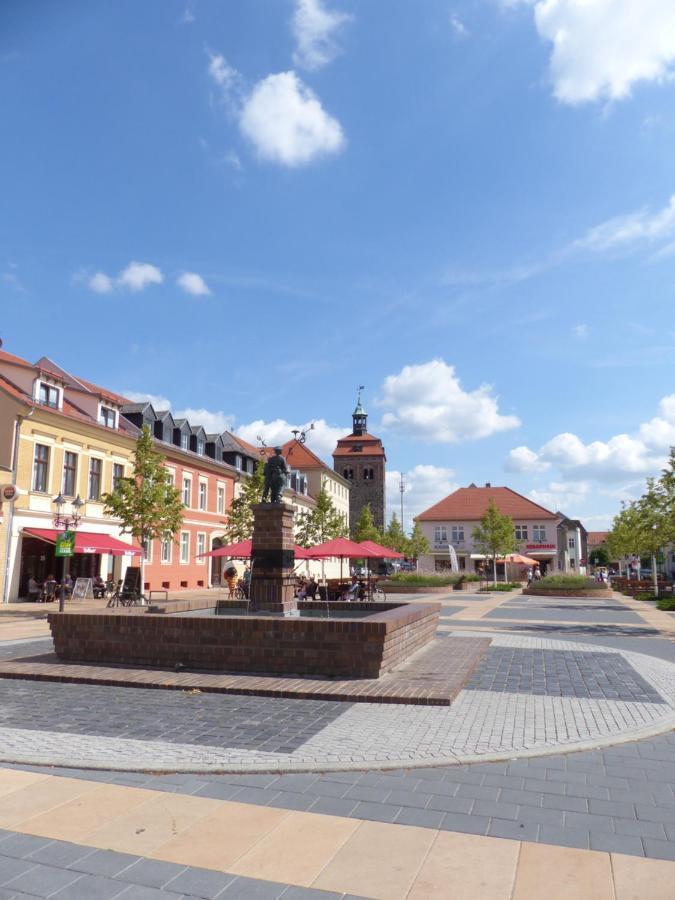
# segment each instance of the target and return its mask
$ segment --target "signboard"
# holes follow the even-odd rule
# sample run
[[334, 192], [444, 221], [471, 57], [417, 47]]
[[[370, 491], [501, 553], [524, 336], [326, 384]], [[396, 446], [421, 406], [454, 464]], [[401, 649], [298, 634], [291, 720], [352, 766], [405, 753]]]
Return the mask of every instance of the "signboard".
[[55, 546], [55, 557], [71, 557], [74, 555], [75, 535], [75, 531], [65, 531], [57, 535]]
[[129, 566], [126, 571], [122, 590], [124, 595], [129, 592], [140, 594], [141, 585], [140, 578], [140, 567]]
[[16, 486], [11, 484], [5, 484], [0, 487], [0, 500], [10, 502], [14, 500], [18, 494], [18, 490]]
[[537, 544], [526, 544], [526, 550], [536, 551], [543, 550], [556, 550], [557, 548], [556, 544], [536, 543]]
[[92, 579], [80, 577], [76, 579], [73, 589], [71, 599], [76, 600], [93, 599]]

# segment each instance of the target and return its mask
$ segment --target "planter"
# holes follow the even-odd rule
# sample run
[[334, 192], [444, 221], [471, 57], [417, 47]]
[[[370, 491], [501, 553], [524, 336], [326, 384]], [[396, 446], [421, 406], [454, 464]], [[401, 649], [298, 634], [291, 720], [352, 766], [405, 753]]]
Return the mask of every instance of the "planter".
[[541, 588], [532, 586], [523, 589], [522, 594], [525, 595], [551, 597], [559, 598], [564, 597], [590, 599], [612, 599], [613, 593], [610, 589], [604, 588], [593, 589], [589, 588]]

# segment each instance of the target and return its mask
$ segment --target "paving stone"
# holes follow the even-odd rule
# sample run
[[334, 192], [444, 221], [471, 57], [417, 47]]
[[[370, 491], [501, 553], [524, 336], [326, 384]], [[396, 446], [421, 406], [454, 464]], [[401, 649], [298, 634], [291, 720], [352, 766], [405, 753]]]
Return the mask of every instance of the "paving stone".
[[565, 784], [548, 780], [529, 778], [525, 778], [524, 789], [528, 791], [538, 792], [544, 794], [552, 794], [563, 795], [565, 792]]
[[70, 868], [83, 873], [98, 874], [113, 877], [117, 875], [139, 860], [139, 856], [108, 850], [96, 850], [69, 866]]
[[668, 807], [661, 807], [644, 804], [636, 804], [635, 808], [638, 819], [649, 821], [675, 824], [675, 809]]
[[487, 834], [494, 837], [531, 841], [536, 841], [538, 836], [539, 826], [537, 823], [526, 823], [508, 820], [493, 818], [490, 822]]
[[588, 812], [588, 801], [584, 798], [547, 794], [543, 796], [543, 807], [546, 808], [572, 812], [580, 812], [584, 813]]
[[382, 790], [375, 788], [357, 786], [349, 789], [344, 795], [345, 799], [352, 799], [360, 801], [381, 802], [386, 795]]
[[605, 787], [600, 787], [588, 784], [584, 785], [578, 784], [567, 784], [565, 792], [566, 796], [579, 797], [589, 799], [596, 799], [605, 800], [609, 799], [609, 789]]
[[36, 864], [34, 862], [20, 859], [13, 857], [7, 857], [0, 855], [0, 885], [4, 885], [34, 868]]
[[115, 900], [179, 900], [182, 895], [147, 886], [135, 885], [128, 885], [118, 896]]
[[350, 816], [356, 805], [357, 801], [347, 800], [331, 797], [319, 797], [314, 802], [309, 810], [310, 812], [336, 816]]
[[495, 817], [501, 819], [507, 819], [516, 820], [518, 817], [518, 807], [514, 804], [505, 803], [481, 800], [476, 800], [472, 809], [472, 815]]
[[583, 772], [565, 770], [563, 771], [556, 770], [552, 771], [547, 770], [546, 775], [547, 780], [564, 783], [573, 784], [587, 784], [587, 773]]
[[287, 885], [278, 883], [247, 878], [239, 876], [222, 892], [221, 897], [227, 900], [259, 900], [276, 900], [283, 895], [284, 891], [287, 889]]
[[439, 828], [446, 814], [442, 811], [410, 808], [411, 807], [403, 807], [395, 820], [397, 824], [411, 825], [436, 829]]
[[401, 812], [402, 807], [383, 803], [365, 802], [358, 802], [352, 813], [354, 817], [368, 820], [393, 823]]
[[[52, 839], [19, 833], [15, 833], [3, 840], [0, 846], [0, 852], [5, 856], [20, 858], [26, 857], [50, 843]], [[2, 801], [0, 798], [0, 806]]]
[[96, 875], [80, 875], [78, 879], [51, 896], [60, 900], [112, 900], [120, 895], [125, 889], [125, 885], [116, 880]]
[[461, 813], [466, 814], [470, 812], [475, 801], [470, 798], [448, 797], [432, 797], [427, 804], [427, 809], [445, 811], [453, 813]]
[[431, 795], [411, 791], [395, 790], [390, 792], [386, 798], [386, 803], [406, 807], [412, 807], [422, 809], [426, 807], [428, 802], [432, 799]]
[[500, 793], [498, 798], [500, 802], [514, 803], [518, 805], [523, 805], [535, 807], [541, 807], [543, 796], [550, 797], [556, 795], [544, 795], [540, 793], [522, 790], [517, 790], [503, 789]]
[[275, 797], [271, 805], [276, 808], [300, 811], [307, 811], [315, 802], [317, 798], [310, 794], [292, 793], [279, 792]]
[[601, 851], [641, 856], [645, 856], [642, 840], [640, 837], [617, 834], [610, 834], [606, 832], [597, 832], [591, 831], [590, 836], [590, 846], [592, 850], [597, 850]]
[[635, 809], [632, 803], [591, 799], [589, 802], [589, 809], [590, 813], [625, 818], [635, 818]]
[[499, 795], [500, 789], [495, 787], [487, 786], [482, 786], [470, 784], [460, 784], [456, 797], [469, 798], [490, 801], [496, 801]]
[[486, 816], [472, 815], [467, 815], [460, 813], [448, 812], [439, 827], [443, 830], [464, 833], [486, 835], [490, 819]]
[[337, 780], [333, 781], [323, 780], [311, 787], [311, 793], [316, 796], [343, 798], [350, 788], [350, 784], [342, 782]]
[[11, 881], [7, 880], [4, 886], [15, 887], [25, 893], [34, 895], [41, 898], [46, 898], [76, 881], [80, 877], [76, 871], [58, 868], [41, 864], [37, 864], [16, 877]]
[[639, 837], [649, 837], [659, 839], [664, 839], [675, 840], [675, 826], [673, 826], [673, 835], [667, 834], [669, 826], [665, 826], [661, 823], [632, 819], [613, 818], [615, 833]]
[[483, 781], [483, 786], [491, 786], [511, 790], [520, 790], [523, 788], [524, 780], [523, 776], [515, 776], [496, 774], [497, 775], [487, 774]]
[[589, 831], [581, 828], [566, 827], [562, 828], [546, 825], [540, 825], [538, 842], [560, 846], [584, 849], [588, 849], [590, 845], [590, 836]]
[[303, 887], [289, 886], [283, 894], [283, 900], [341, 900], [344, 896], [344, 894]]
[[537, 808], [530, 806], [519, 806], [518, 809], [517, 821], [551, 825], [558, 827], [563, 827], [564, 821], [563, 812], [555, 809]]
[[134, 884], [160, 888], [164, 887], [170, 880], [185, 871], [186, 867], [175, 863], [143, 858], [139, 860], [116, 876], [120, 880]]
[[94, 852], [92, 847], [83, 846], [68, 842], [58, 841], [51, 841], [31, 854], [29, 858], [34, 861], [59, 867], [71, 868], [75, 868], [75, 864]]
[[231, 784], [224, 784], [212, 782], [208, 782], [194, 792], [194, 796], [204, 797], [212, 799], [225, 800], [230, 800], [242, 789]]
[[645, 855], [649, 857], [667, 860], [675, 861], [675, 843], [670, 841], [664, 841], [646, 837], [642, 839]]
[[569, 812], [564, 813], [565, 819], [565, 827], [578, 828], [590, 831], [613, 833], [613, 824], [611, 818], [607, 816], [594, 815], [581, 813]]
[[172, 891], [210, 900], [214, 900], [233, 880], [234, 876], [201, 868], [189, 867], [166, 884], [166, 889]]

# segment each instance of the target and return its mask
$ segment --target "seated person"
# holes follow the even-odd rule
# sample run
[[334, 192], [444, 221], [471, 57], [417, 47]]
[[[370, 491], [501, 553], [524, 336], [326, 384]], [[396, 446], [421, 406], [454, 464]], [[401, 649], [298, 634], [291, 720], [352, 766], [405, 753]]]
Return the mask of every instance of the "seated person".
[[65, 588], [65, 593], [68, 598], [72, 594], [73, 586], [73, 581], [69, 573], [62, 582]]
[[53, 574], [49, 574], [43, 586], [44, 598], [44, 602], [52, 602], [55, 600], [56, 592], [58, 585], [56, 580]]
[[354, 601], [358, 599], [359, 595], [360, 588], [360, 584], [358, 579], [356, 575], [353, 575], [351, 579], [351, 585], [344, 591], [343, 598], [348, 601]]
[[99, 574], [94, 578], [92, 586], [93, 594], [94, 598], [99, 599], [104, 597], [106, 588], [105, 583]]
[[305, 599], [314, 600], [318, 589], [318, 584], [316, 580], [313, 575], [311, 575], [305, 586]]
[[39, 602], [40, 598], [40, 586], [31, 573], [28, 580], [28, 598], [30, 602]]

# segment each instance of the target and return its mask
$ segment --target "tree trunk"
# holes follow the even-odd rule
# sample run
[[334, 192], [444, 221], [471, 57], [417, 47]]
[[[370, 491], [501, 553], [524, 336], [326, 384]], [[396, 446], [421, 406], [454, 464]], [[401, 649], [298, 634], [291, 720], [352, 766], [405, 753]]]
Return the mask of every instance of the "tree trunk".
[[141, 603], [144, 596], [144, 570], [145, 566], [147, 541], [144, 537], [141, 541], [140, 573], [140, 593]]
[[496, 554], [497, 553], [493, 554], [493, 582], [496, 586], [497, 582], [497, 567]]
[[651, 560], [652, 564], [652, 575], [654, 591], [654, 596], [657, 597], [659, 596], [658, 591], [658, 578], [656, 566], [656, 554], [652, 554]]

